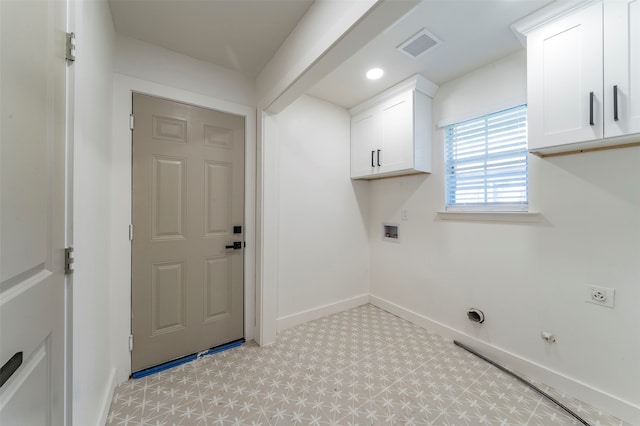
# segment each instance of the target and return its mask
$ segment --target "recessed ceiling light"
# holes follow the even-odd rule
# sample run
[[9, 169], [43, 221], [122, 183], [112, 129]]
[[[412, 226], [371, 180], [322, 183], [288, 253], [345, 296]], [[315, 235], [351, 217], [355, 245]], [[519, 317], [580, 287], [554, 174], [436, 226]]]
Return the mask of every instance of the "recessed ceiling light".
[[371, 80], [375, 80], [380, 78], [383, 76], [384, 72], [382, 69], [378, 68], [372, 68], [374, 69], [370, 69], [366, 74], [366, 77]]

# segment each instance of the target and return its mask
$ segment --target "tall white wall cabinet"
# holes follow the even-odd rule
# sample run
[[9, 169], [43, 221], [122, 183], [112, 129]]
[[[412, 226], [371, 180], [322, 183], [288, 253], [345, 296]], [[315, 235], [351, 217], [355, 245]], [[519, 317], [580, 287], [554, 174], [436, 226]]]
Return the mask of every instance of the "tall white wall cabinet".
[[532, 153], [549, 154], [640, 142], [640, 0], [625, 0], [612, 2], [587, 2], [585, 6], [541, 25], [525, 33], [527, 41], [528, 102], [529, 122], [529, 148]]
[[352, 116], [351, 125], [351, 179], [368, 179], [409, 174], [431, 172], [431, 106], [432, 98], [437, 89], [436, 85], [420, 75], [416, 75], [350, 110]]

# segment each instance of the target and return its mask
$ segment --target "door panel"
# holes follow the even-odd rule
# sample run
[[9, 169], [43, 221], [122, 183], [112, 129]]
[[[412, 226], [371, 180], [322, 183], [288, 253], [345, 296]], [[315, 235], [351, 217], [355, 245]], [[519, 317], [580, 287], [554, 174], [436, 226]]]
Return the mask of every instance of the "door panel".
[[64, 259], [65, 227], [65, 152], [66, 98], [65, 30], [66, 2], [50, 1], [27, 2], [21, 1], [0, 1], [1, 130], [0, 175], [0, 365], [4, 365], [17, 353], [22, 352], [22, 362], [11, 377], [0, 387], [0, 425], [62, 425], [64, 421], [65, 390], [64, 331], [65, 298]]
[[224, 201], [232, 198], [232, 173], [233, 167], [232, 163], [208, 162], [206, 164], [205, 188], [206, 200], [205, 199], [206, 236], [223, 235], [228, 231], [228, 227], [231, 222], [232, 205]]
[[16, 376], [12, 385], [8, 385], [5, 392], [9, 395], [3, 403], [7, 402], [6, 406], [3, 406], [1, 419], [3, 425], [46, 425], [51, 424], [48, 411], [49, 400], [46, 390], [48, 386], [47, 380], [50, 374], [49, 364], [50, 360], [50, 343], [48, 338], [34, 353], [30, 361], [22, 366], [24, 373]]
[[153, 163], [151, 184], [152, 198], [152, 214], [153, 240], [172, 239], [184, 239], [184, 220], [186, 209], [186, 160], [181, 158], [160, 157], [153, 155]]
[[132, 269], [132, 328], [134, 336], [134, 349], [132, 355], [132, 370], [137, 371], [238, 339], [243, 337], [243, 250], [226, 249], [236, 241], [243, 241], [242, 234], [233, 234], [233, 225], [243, 225], [244, 211], [244, 118], [229, 114], [134, 93], [133, 104], [136, 125], [133, 134], [133, 215], [134, 231]]
[[233, 149], [233, 134], [232, 130], [227, 128], [210, 125], [205, 125], [205, 144], [209, 146], [225, 148], [226, 149]]
[[186, 134], [187, 136], [187, 122], [184, 120], [180, 120], [168, 117], [152, 115], [152, 121], [153, 131], [152, 138], [158, 140], [165, 140], [174, 142], [187, 144]]
[[220, 319], [224, 316], [230, 316], [233, 311], [232, 306], [232, 289], [230, 288], [231, 280], [232, 267], [231, 263], [227, 257], [213, 258], [207, 260], [207, 268], [205, 282], [206, 300], [205, 311], [205, 317], [207, 321], [212, 320]]
[[155, 335], [176, 330], [182, 329], [186, 327], [186, 318], [184, 306], [185, 298], [185, 271], [184, 262], [167, 262], [152, 265], [151, 291], [152, 317], [152, 335]]

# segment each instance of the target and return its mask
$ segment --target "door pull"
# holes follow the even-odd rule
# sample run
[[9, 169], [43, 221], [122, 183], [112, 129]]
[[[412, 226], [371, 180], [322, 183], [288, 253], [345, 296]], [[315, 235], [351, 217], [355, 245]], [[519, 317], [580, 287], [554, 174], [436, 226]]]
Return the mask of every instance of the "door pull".
[[228, 249], [238, 250], [242, 248], [242, 242], [240, 241], [236, 241], [235, 243], [234, 241], [232, 245], [226, 245], [225, 248]]
[[14, 374], [21, 365], [23, 361], [23, 352], [18, 352], [12, 356], [0, 369], [0, 387]]
[[594, 92], [590, 92], [589, 97], [589, 123], [590, 127], [595, 125], [594, 120]]
[[614, 117], [614, 121], [618, 121], [619, 120], [618, 111], [618, 86], [614, 84], [613, 89], [613, 97]]

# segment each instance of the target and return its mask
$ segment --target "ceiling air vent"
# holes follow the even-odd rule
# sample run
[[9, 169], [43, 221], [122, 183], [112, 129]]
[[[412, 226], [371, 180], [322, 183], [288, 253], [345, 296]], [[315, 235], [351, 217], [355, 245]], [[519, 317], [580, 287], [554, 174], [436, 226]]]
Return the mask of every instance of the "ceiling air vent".
[[413, 58], [417, 58], [438, 45], [441, 41], [436, 37], [423, 28], [423, 29], [400, 45], [398, 49], [405, 54]]

